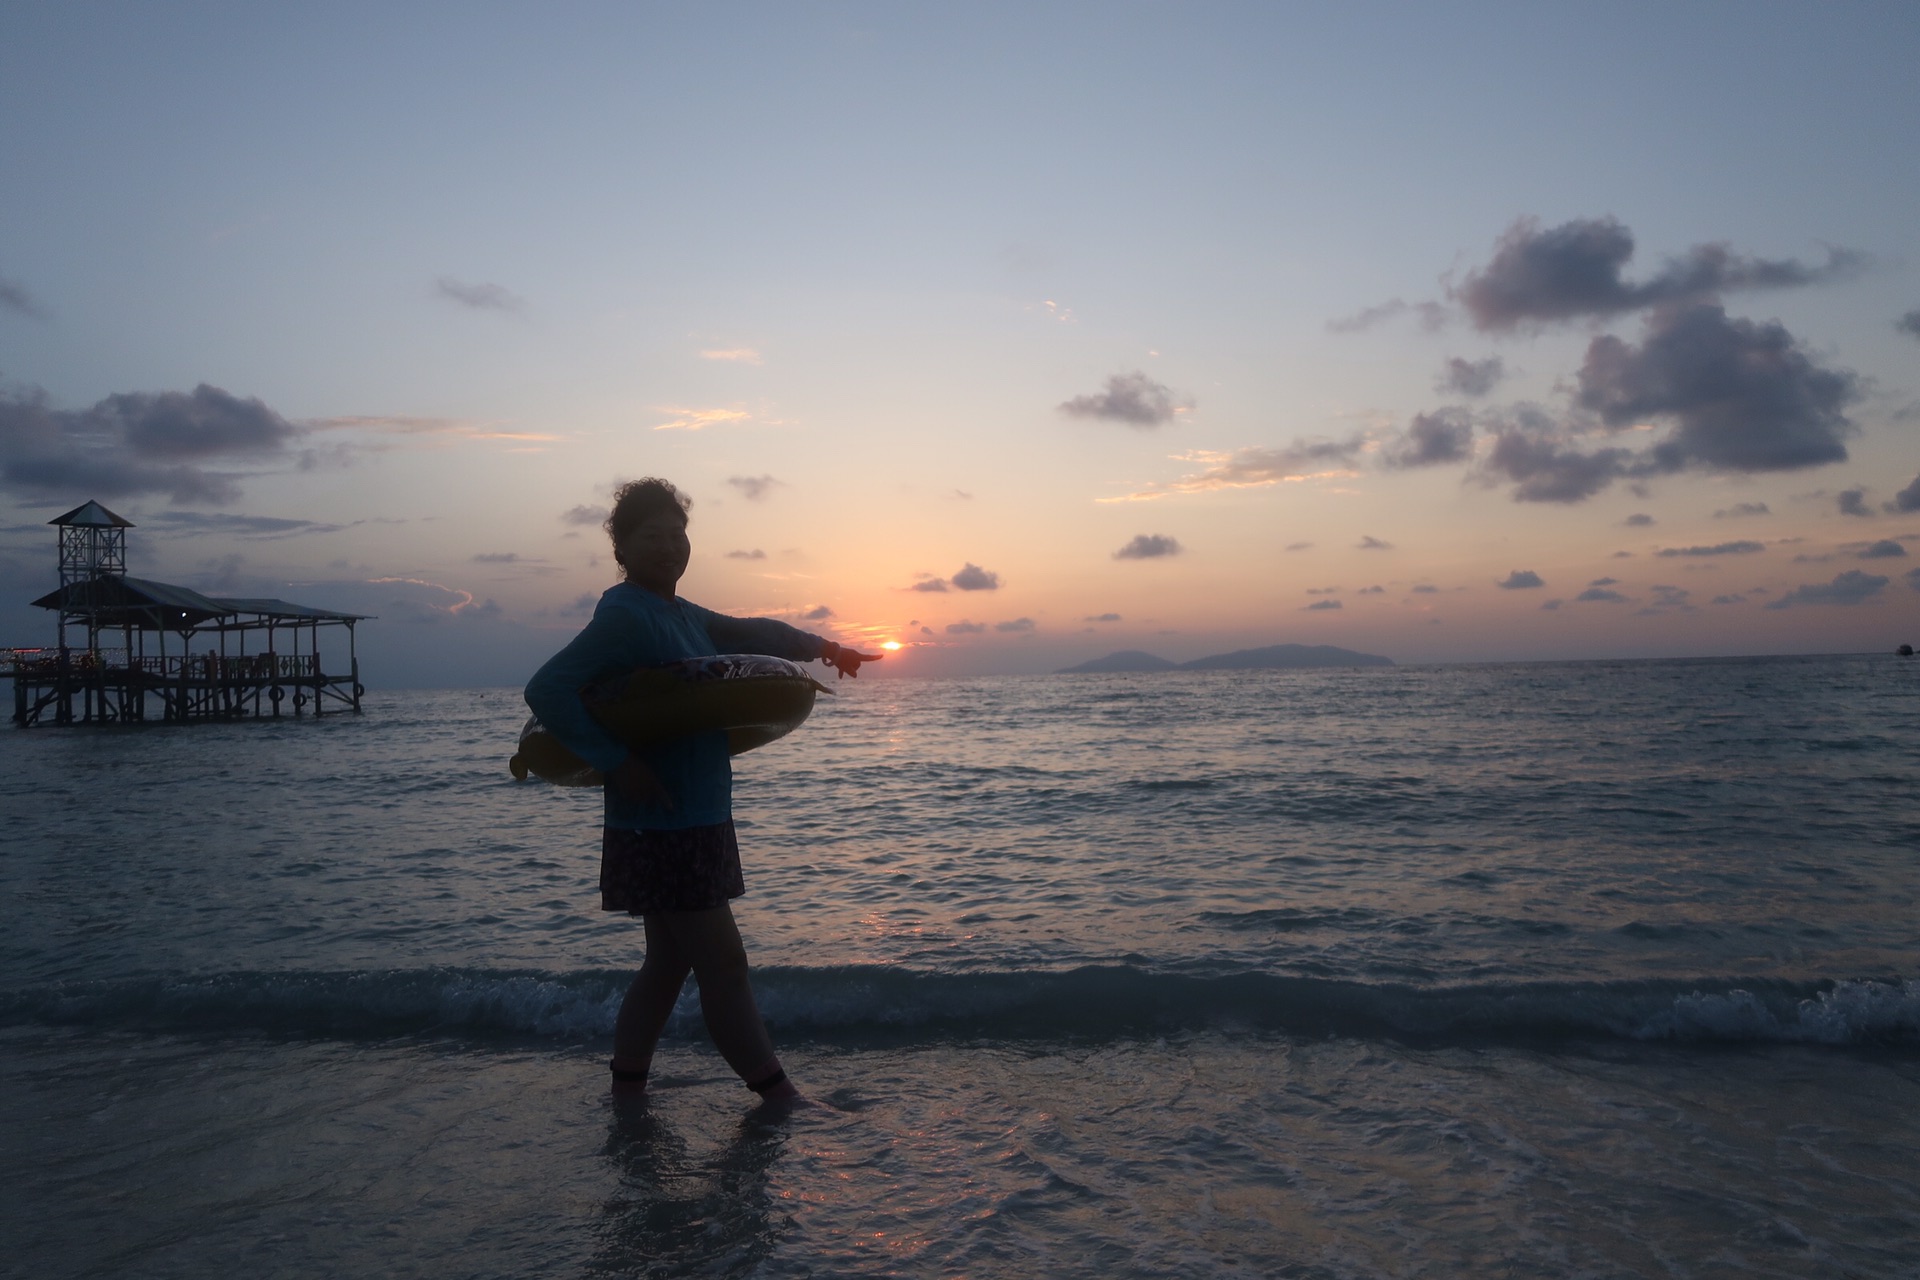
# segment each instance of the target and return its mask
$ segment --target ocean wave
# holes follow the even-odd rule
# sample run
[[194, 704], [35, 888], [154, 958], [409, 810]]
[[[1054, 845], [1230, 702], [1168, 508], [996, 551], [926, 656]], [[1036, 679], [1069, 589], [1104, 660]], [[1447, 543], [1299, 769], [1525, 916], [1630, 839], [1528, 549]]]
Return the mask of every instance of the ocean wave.
[[[1508, 984], [1431, 988], [1241, 973], [1206, 977], [1111, 965], [1070, 970], [953, 974], [892, 967], [772, 968], [757, 971], [756, 989], [769, 1020], [779, 1031], [835, 1038], [942, 1039], [957, 1036], [1033, 1040], [1095, 1040], [1207, 1030], [1392, 1039], [1434, 1044], [1527, 1041], [1622, 1040], [1697, 1045], [1734, 1043], [1920, 1047], [1920, 981], [1858, 979], [1805, 982], [1719, 980]], [[260, 1031], [353, 1039], [404, 1034], [591, 1038], [609, 1035], [629, 974], [603, 970], [561, 973], [434, 968], [351, 972], [242, 972], [44, 985], [0, 993], [0, 1026], [61, 1025], [156, 1031]], [[695, 1033], [699, 1014], [691, 987], [676, 1016], [676, 1032]]]

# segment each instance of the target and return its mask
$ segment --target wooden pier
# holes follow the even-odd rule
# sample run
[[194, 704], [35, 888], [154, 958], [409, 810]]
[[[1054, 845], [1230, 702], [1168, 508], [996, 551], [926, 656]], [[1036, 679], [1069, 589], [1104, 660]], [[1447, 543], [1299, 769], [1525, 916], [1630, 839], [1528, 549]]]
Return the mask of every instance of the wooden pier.
[[[188, 588], [126, 576], [123, 532], [132, 525], [91, 501], [50, 523], [61, 528], [61, 586], [32, 604], [59, 612], [59, 643], [52, 647], [0, 649], [0, 674], [13, 680], [13, 720], [17, 725], [182, 722], [360, 711], [363, 691], [353, 633], [362, 616], [270, 599], [210, 597]], [[330, 642], [333, 673], [322, 664], [322, 634], [346, 639], [344, 655]]]

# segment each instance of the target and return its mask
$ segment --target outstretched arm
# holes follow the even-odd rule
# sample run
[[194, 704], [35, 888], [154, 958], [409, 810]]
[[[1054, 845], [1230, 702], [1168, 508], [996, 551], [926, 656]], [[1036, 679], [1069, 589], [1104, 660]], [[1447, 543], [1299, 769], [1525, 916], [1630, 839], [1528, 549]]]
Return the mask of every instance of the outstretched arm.
[[856, 675], [862, 663], [880, 660], [881, 654], [865, 654], [771, 618], [738, 618], [702, 609], [708, 635], [721, 652], [761, 653], [801, 662], [818, 660], [833, 666], [843, 677]]

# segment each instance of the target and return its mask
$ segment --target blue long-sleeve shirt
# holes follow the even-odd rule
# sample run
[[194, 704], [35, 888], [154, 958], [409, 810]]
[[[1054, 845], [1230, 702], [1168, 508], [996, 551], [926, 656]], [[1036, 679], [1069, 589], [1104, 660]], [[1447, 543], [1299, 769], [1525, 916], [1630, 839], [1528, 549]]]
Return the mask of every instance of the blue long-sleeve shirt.
[[[759, 653], [799, 661], [818, 660], [827, 641], [774, 619], [729, 617], [680, 599], [669, 601], [625, 581], [604, 592], [588, 625], [534, 675], [524, 694], [533, 713], [565, 746], [608, 775], [632, 750], [613, 737], [588, 713], [580, 691], [597, 680], [634, 669], [726, 652]], [[605, 789], [605, 824], [616, 828], [670, 830], [721, 823], [731, 818], [731, 771], [726, 734], [718, 731], [692, 736], [637, 752], [675, 799], [672, 810], [646, 805], [608, 785]]]

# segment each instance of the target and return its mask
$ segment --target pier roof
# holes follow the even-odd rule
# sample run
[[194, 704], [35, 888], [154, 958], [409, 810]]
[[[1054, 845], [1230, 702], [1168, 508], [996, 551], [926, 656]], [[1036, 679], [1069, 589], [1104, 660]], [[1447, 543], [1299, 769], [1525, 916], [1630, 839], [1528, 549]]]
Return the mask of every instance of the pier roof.
[[186, 587], [126, 576], [106, 574], [82, 582], [69, 584], [31, 602], [36, 607], [91, 614], [106, 626], [134, 626], [143, 630], [186, 630], [209, 621], [246, 614], [275, 622], [357, 621], [369, 616], [327, 610], [274, 599], [212, 598]]
[[230, 612], [254, 614], [281, 620], [358, 621], [372, 616], [336, 611], [270, 598], [240, 598], [214, 597], [215, 602], [226, 607]]

